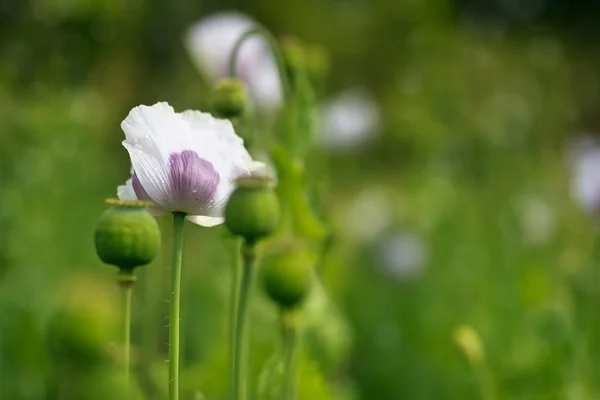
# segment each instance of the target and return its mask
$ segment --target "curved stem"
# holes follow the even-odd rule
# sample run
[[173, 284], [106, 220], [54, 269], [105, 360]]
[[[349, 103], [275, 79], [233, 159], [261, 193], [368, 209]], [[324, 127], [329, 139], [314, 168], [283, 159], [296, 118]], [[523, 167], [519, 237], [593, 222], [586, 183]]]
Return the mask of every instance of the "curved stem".
[[[231, 282], [231, 297], [229, 321], [229, 366], [229, 398], [233, 400], [235, 387], [234, 372], [236, 363], [236, 359], [234, 350], [236, 341], [237, 304], [239, 297], [240, 276], [241, 268], [239, 260], [239, 257], [236, 257]], [[239, 242], [236, 239], [236, 254], [239, 254], [240, 250]]]
[[268, 44], [277, 64], [280, 80], [282, 87], [284, 99], [287, 101], [292, 98], [292, 89], [289, 76], [288, 75], [283, 56], [276, 38], [265, 28], [259, 25], [246, 31], [237, 41], [234, 46], [229, 61], [229, 77], [237, 77], [237, 61], [241, 47], [245, 40], [255, 35], [263, 37]]
[[246, 357], [245, 322], [246, 318], [249, 292], [251, 284], [253, 271], [256, 258], [256, 251], [254, 243], [245, 242], [242, 247], [241, 251], [243, 262], [242, 276], [237, 305], [233, 345], [233, 382], [232, 386], [233, 390], [231, 400], [244, 400], [246, 396], [245, 390], [246, 386], [245, 379]]
[[284, 359], [283, 380], [281, 398], [283, 400], [293, 400], [295, 397], [295, 380], [294, 355], [296, 339], [296, 329], [294, 317], [292, 313], [282, 310], [281, 313], [282, 337], [283, 341], [283, 355]]
[[186, 214], [181, 212], [173, 213], [174, 219], [173, 238], [174, 236], [172, 265], [171, 272], [170, 307], [169, 322], [169, 400], [179, 400], [179, 338], [180, 316], [180, 299], [181, 277], [183, 239], [183, 228]]
[[130, 367], [131, 341], [131, 314], [132, 292], [132, 285], [122, 284], [123, 298], [123, 329], [124, 351], [124, 360], [125, 374], [126, 382], [129, 383], [131, 365]]

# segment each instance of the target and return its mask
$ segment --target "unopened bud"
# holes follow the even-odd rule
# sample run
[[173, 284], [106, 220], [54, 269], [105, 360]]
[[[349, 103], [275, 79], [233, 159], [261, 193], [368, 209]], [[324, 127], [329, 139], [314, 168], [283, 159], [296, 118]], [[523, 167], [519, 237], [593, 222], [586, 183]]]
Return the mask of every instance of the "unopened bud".
[[118, 325], [117, 303], [110, 286], [105, 286], [102, 282], [86, 276], [70, 277], [65, 283], [58, 288], [55, 295], [59, 300], [60, 307], [50, 319], [48, 325], [48, 336], [51, 353], [57, 357], [80, 363], [84, 366], [93, 364], [100, 361], [105, 355], [105, 347], [114, 337]]
[[292, 37], [286, 37], [281, 40], [281, 47], [286, 67], [289, 73], [294, 76], [297, 71], [305, 71], [307, 64], [307, 56], [305, 46], [298, 38]]
[[234, 119], [238, 118], [243, 115], [248, 105], [248, 96], [246, 88], [242, 80], [226, 78], [218, 82], [213, 95], [212, 104], [213, 111], [216, 116], [221, 118]]
[[330, 61], [329, 54], [323, 46], [319, 45], [311, 45], [306, 48], [306, 59], [307, 65], [306, 67], [307, 73], [313, 85], [321, 85], [325, 80], [329, 74], [330, 68]]
[[280, 211], [279, 202], [276, 194], [273, 188], [274, 184], [273, 180], [263, 177], [240, 178], [236, 182], [237, 187], [232, 194], [225, 209], [225, 224], [231, 233], [242, 237], [248, 242], [253, 243], [273, 233], [277, 228], [279, 223]]
[[310, 290], [312, 279], [312, 273], [313, 265], [311, 257], [303, 247], [296, 243], [287, 243], [271, 253], [265, 256], [263, 263], [262, 275], [264, 288], [269, 297], [282, 308], [290, 309], [298, 306], [307, 296]]
[[475, 365], [481, 363], [485, 357], [482, 343], [479, 334], [472, 326], [463, 325], [458, 327], [454, 331], [454, 342], [461, 351], [470, 364]]

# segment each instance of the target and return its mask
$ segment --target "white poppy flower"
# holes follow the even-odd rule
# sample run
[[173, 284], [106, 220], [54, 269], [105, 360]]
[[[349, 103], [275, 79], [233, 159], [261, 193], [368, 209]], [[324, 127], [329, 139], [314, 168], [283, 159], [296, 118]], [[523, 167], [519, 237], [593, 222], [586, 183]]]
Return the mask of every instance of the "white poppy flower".
[[430, 256], [429, 248], [426, 242], [419, 236], [413, 233], [405, 232], [396, 232], [383, 238], [379, 244], [379, 254], [381, 265], [383, 271], [400, 280], [405, 279], [417, 278], [422, 274], [429, 260]]
[[542, 245], [546, 244], [553, 239], [557, 232], [557, 217], [556, 212], [552, 205], [542, 197], [530, 195], [520, 195], [516, 200], [516, 206], [520, 212], [521, 216], [521, 220], [522, 234], [524, 242], [530, 245]]
[[321, 131], [319, 137], [324, 146], [334, 151], [357, 149], [373, 135], [379, 127], [380, 123], [379, 107], [369, 94], [362, 90], [358, 89], [351, 89], [343, 92], [330, 100], [321, 107]]
[[177, 114], [168, 103], [158, 103], [151, 106], [143, 105], [133, 108], [121, 125], [126, 137], [122, 144], [129, 153], [132, 165], [132, 176], [126, 183], [118, 188], [118, 197], [123, 200], [144, 200], [156, 203], [150, 210], [157, 213], [184, 212], [188, 214], [188, 220], [204, 226], [213, 226], [223, 222], [222, 211], [234, 187], [234, 180], [242, 176], [247, 176], [262, 169], [264, 165], [253, 160], [245, 148], [242, 140], [234, 131], [230, 121], [213, 118], [210, 114], [189, 110]]
[[[258, 25], [256, 21], [244, 14], [236, 12], [221, 12], [204, 18], [190, 28], [184, 40], [185, 46], [197, 68], [211, 80], [215, 82], [228, 75], [229, 60], [235, 44], [244, 33], [253, 27]], [[238, 55], [237, 72], [240, 78], [246, 82], [258, 108], [266, 110], [277, 108], [282, 103], [282, 95], [277, 66], [268, 46], [264, 39], [256, 35], [244, 42]]]
[[[388, 228], [392, 220], [393, 208], [388, 191], [382, 188], [376, 187], [367, 187], [360, 192], [344, 207], [340, 207], [338, 215], [336, 219], [339, 224], [339, 231], [350, 237], [351, 239], [363, 242], [372, 240]], [[355, 223], [358, 219], [362, 222], [359, 224]]]
[[573, 144], [570, 150], [570, 160], [572, 163], [572, 173], [571, 192], [576, 201], [586, 210], [592, 212], [598, 212], [600, 209], [600, 142], [587, 136]]

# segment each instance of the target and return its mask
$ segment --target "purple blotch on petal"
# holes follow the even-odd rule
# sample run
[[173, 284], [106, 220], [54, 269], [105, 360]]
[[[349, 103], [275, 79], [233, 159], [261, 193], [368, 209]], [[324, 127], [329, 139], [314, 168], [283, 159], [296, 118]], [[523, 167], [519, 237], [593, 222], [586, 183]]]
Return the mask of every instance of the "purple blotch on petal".
[[[220, 180], [220, 176], [212, 164], [208, 161], [199, 157], [196, 152], [190, 150], [186, 150], [180, 153], [172, 153], [169, 157], [170, 175], [172, 195], [176, 203], [195, 209], [200, 208], [204, 208], [210, 205], [211, 201], [217, 192]], [[192, 210], [187, 210], [183, 209], [180, 211], [187, 211], [192, 212]]]
[[132, 177], [132, 186], [135, 193], [138, 199], [139, 200], [148, 201], [152, 201], [152, 200], [146, 191], [143, 187], [135, 171]]

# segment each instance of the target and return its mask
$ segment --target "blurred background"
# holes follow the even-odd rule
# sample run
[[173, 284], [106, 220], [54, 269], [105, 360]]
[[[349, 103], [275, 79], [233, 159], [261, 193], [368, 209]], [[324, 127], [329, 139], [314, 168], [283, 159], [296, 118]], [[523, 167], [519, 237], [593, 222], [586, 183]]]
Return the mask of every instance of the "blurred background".
[[[287, 0], [205, 1], [183, 0], [0, 0], [0, 400], [166, 398], [167, 291], [171, 220], [158, 219], [164, 233], [163, 250], [157, 261], [140, 271], [134, 299], [133, 354], [137, 379], [134, 396], [124, 397], [119, 358], [116, 271], [98, 261], [93, 245], [93, 231], [105, 201], [131, 175], [119, 125], [133, 106], [167, 100], [177, 110], [208, 109], [215, 80], [226, 73], [223, 53], [252, 20], [261, 22], [278, 37], [293, 36], [316, 47], [318, 121], [315, 148], [320, 160], [311, 170], [317, 191], [313, 204], [331, 232], [329, 249], [319, 270], [320, 282], [306, 305], [306, 330], [300, 367], [299, 400], [360, 399], [600, 399], [600, 293], [597, 213], [600, 209], [600, 97], [600, 3], [590, 0]], [[227, 305], [235, 244], [223, 227], [209, 229], [187, 225], [183, 280], [183, 399], [224, 399], [227, 382]], [[266, 400], [278, 372], [267, 366], [279, 349], [274, 309], [257, 289], [252, 312], [252, 394]], [[259, 44], [242, 58], [240, 74], [250, 83], [258, 114], [265, 122], [282, 101], [272, 61]]]

